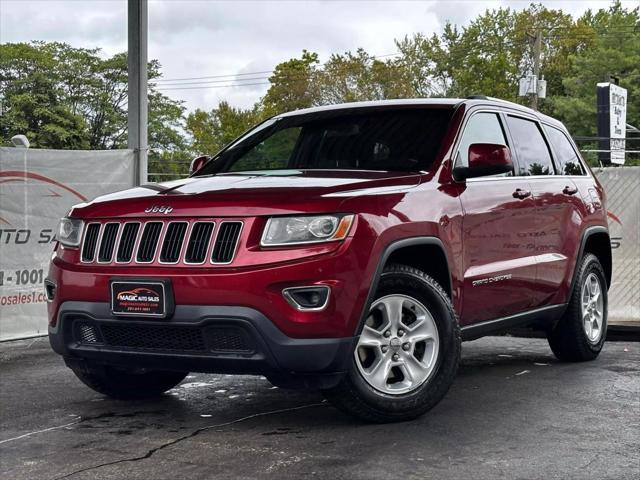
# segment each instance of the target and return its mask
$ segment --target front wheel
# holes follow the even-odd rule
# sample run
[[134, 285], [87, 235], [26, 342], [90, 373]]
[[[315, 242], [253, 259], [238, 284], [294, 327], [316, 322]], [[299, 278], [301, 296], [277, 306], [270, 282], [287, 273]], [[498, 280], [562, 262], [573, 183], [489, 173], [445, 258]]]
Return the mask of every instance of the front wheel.
[[324, 391], [325, 395], [337, 408], [367, 421], [386, 422], [410, 420], [423, 414], [437, 404], [445, 395], [454, 379], [460, 355], [460, 335], [457, 319], [448, 296], [437, 282], [421, 271], [404, 265], [389, 265], [383, 272], [376, 295], [354, 350], [349, 372], [337, 387]]
[[137, 372], [124, 370], [109, 366], [101, 366], [89, 369], [72, 368], [75, 375], [86, 385], [99, 393], [118, 399], [140, 399], [158, 396], [179, 384], [186, 376], [188, 372], [158, 371], [152, 371], [146, 370]]
[[580, 264], [576, 282], [565, 313], [556, 326], [548, 334], [548, 341], [553, 352], [560, 361], [574, 362], [593, 360], [598, 356], [605, 342], [607, 325], [607, 291], [604, 271], [598, 259], [592, 254], [586, 254]]

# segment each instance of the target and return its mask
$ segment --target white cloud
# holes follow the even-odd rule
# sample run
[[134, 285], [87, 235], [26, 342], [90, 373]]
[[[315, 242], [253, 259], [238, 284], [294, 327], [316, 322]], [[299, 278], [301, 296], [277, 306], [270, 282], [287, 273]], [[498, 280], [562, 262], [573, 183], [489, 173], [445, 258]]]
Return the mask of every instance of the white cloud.
[[[446, 21], [463, 24], [488, 8], [510, 6], [518, 9], [527, 7], [531, 0], [403, 1], [255, 1], [149, 0], [149, 57], [158, 59], [162, 64], [165, 78], [198, 77], [212, 75], [236, 75], [242, 73], [270, 70], [279, 62], [300, 55], [303, 49], [319, 52], [322, 61], [332, 53], [363, 48], [372, 54], [387, 54], [396, 51], [394, 40], [419, 31], [429, 34], [440, 31]], [[78, 47], [100, 47], [107, 55], [126, 50], [126, 0], [0, 0], [0, 42], [15, 42], [36, 40], [63, 41]], [[238, 106], [251, 106], [267, 90], [264, 84], [242, 87], [166, 91], [171, 97], [186, 100], [188, 108], [212, 108], [223, 98]], [[542, 1], [551, 8], [560, 8], [573, 14], [579, 14], [588, 8], [607, 8], [609, 1], [581, 0]], [[634, 7], [637, 1], [623, 1], [624, 6]], [[267, 79], [258, 79], [247, 83], [263, 83]]]

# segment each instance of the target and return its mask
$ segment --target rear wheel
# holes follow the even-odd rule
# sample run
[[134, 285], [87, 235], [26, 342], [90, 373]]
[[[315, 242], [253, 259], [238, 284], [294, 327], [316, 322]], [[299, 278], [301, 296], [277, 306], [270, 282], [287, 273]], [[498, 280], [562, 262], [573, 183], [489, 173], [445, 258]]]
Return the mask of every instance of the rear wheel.
[[73, 372], [83, 383], [99, 393], [118, 399], [140, 399], [158, 396], [179, 384], [186, 376], [188, 372], [158, 371], [150, 371], [146, 370], [137, 372], [124, 370], [109, 366], [101, 366], [89, 369], [72, 368]]
[[324, 392], [326, 397], [338, 408], [367, 421], [384, 422], [409, 420], [420, 416], [438, 403], [448, 390], [456, 373], [460, 352], [460, 336], [456, 317], [448, 297], [437, 282], [419, 270], [403, 265], [391, 265], [384, 270], [377, 292], [354, 350], [349, 372], [337, 387]]
[[607, 292], [605, 276], [601, 264], [593, 254], [586, 254], [582, 260], [579, 269], [576, 283], [572, 292], [569, 304], [565, 313], [554, 329], [548, 332], [548, 340], [551, 348], [556, 357], [562, 361], [584, 361], [596, 359], [605, 342], [607, 325]]

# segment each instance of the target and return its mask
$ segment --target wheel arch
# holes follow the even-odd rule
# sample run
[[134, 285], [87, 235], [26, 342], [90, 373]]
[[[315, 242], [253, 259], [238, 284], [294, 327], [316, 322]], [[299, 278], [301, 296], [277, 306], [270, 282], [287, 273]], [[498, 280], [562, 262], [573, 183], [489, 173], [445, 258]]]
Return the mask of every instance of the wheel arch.
[[582, 236], [580, 247], [573, 273], [570, 292], [572, 292], [576, 282], [580, 263], [586, 253], [590, 253], [596, 256], [600, 262], [605, 273], [605, 278], [608, 290], [610, 288], [612, 276], [612, 253], [609, 233], [606, 227], [600, 226], [586, 228]]
[[443, 243], [438, 237], [426, 236], [406, 238], [394, 241], [385, 247], [380, 257], [372, 280], [364, 307], [357, 328], [356, 335], [359, 335], [375, 295], [381, 275], [386, 265], [393, 263], [398, 263], [417, 268], [429, 275], [440, 284], [447, 294], [452, 298], [453, 290], [449, 260]]

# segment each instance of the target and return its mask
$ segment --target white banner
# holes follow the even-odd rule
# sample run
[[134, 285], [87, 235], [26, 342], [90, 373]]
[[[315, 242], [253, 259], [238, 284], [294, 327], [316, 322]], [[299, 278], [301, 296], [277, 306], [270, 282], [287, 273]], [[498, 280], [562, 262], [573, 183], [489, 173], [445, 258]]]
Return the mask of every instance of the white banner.
[[133, 185], [134, 171], [133, 150], [81, 151], [70, 151], [8, 148], [0, 147], [0, 340], [20, 338], [47, 333], [47, 318], [43, 284], [52, 250], [55, 232], [59, 218], [65, 215], [72, 205], [91, 200], [99, 195], [129, 188]]
[[609, 299], [608, 310], [610, 325], [626, 325], [638, 327], [640, 323], [640, 167], [611, 167], [598, 169], [594, 172], [604, 187], [607, 197], [608, 221], [612, 247], [613, 270], [611, 287], [609, 291]]

